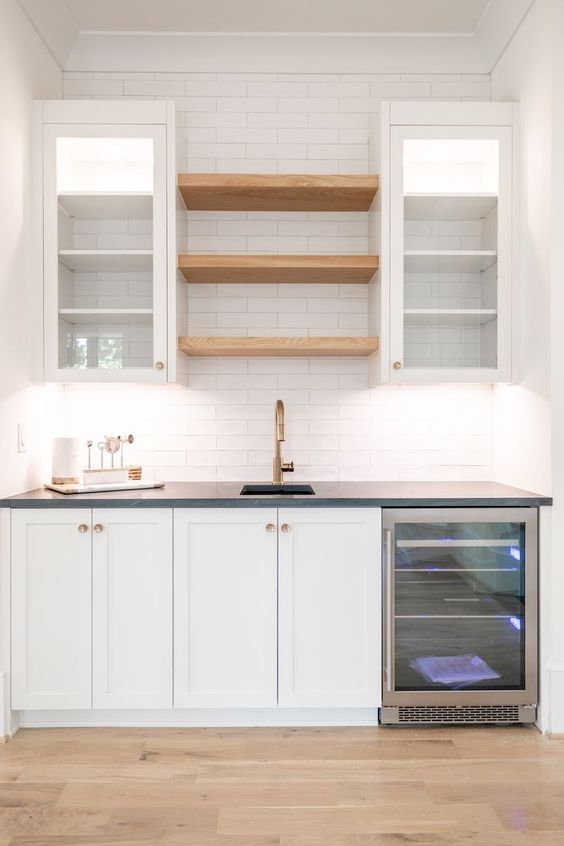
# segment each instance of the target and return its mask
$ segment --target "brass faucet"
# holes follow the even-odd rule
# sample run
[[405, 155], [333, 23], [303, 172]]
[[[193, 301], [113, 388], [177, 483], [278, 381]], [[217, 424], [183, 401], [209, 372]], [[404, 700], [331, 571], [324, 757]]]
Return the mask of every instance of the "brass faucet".
[[278, 485], [284, 484], [284, 472], [294, 472], [294, 466], [293, 462], [286, 462], [282, 459], [281, 452], [281, 442], [285, 441], [284, 405], [282, 400], [277, 400], [275, 406], [275, 436], [273, 466], [273, 484]]

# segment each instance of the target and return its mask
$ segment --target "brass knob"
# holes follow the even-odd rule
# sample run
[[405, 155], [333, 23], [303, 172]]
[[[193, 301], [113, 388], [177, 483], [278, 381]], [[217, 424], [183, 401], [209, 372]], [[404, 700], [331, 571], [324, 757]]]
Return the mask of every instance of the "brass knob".
[[163, 370], [164, 368], [164, 363], [161, 361], [157, 361], [155, 364], [155, 368], [158, 370]]
[[393, 368], [397, 370], [401, 369], [402, 365], [400, 361], [395, 361], [393, 364]]
[[87, 532], [89, 527], [88, 526], [88, 525], [83, 523], [78, 525], [78, 531], [81, 533], [85, 533]]
[[286, 533], [290, 532], [291, 528], [289, 524], [285, 523], [284, 522], [281, 526], [281, 531], [285, 533]]
[[93, 528], [95, 533], [101, 533], [103, 530], [103, 525], [98, 523], [96, 524], [95, 524]]
[[267, 532], [272, 533], [274, 532], [276, 528], [275, 524], [271, 523], [267, 523], [265, 528]]

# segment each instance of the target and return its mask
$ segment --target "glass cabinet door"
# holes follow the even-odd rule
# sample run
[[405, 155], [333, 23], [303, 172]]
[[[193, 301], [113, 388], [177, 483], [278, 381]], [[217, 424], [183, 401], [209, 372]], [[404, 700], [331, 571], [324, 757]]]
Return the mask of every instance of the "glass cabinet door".
[[161, 126], [48, 125], [44, 127], [44, 236], [46, 377], [70, 381], [166, 381], [166, 129]]
[[509, 276], [511, 197], [511, 127], [410, 127], [392, 127], [391, 148], [391, 381], [484, 381], [508, 378]]
[[387, 512], [384, 520], [387, 568], [386, 577], [386, 690], [390, 702], [421, 700], [421, 694], [447, 694], [446, 702], [456, 693], [465, 696], [479, 692], [518, 692], [522, 703], [523, 691], [535, 692], [536, 615], [536, 510], [527, 508], [511, 509], [420, 511]]

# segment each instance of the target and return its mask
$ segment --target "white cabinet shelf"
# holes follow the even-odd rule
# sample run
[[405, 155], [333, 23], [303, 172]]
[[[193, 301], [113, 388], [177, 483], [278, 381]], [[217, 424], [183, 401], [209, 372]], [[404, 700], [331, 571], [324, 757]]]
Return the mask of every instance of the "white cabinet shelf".
[[153, 250], [60, 250], [59, 255], [59, 260], [68, 270], [82, 272], [104, 272], [151, 271], [153, 258]]
[[405, 324], [409, 326], [477, 326], [486, 324], [496, 319], [497, 315], [495, 309], [404, 309]]
[[497, 260], [496, 252], [489, 250], [405, 250], [404, 255], [404, 268], [406, 273], [480, 273], [492, 266]]
[[61, 318], [70, 324], [127, 324], [132, 323], [148, 325], [153, 321], [153, 309], [60, 309], [59, 314]]
[[87, 220], [152, 220], [152, 195], [147, 193], [83, 193], [65, 192], [58, 195], [58, 204], [70, 217]]
[[404, 198], [404, 210], [405, 220], [414, 221], [440, 220], [447, 221], [476, 220], [482, 219], [495, 210], [497, 202], [497, 194], [413, 194], [405, 193]]

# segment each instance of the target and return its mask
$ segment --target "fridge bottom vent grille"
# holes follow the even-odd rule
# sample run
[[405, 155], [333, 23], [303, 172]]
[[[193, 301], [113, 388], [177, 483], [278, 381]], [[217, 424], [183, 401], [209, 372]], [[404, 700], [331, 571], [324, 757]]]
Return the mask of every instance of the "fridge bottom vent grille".
[[476, 706], [468, 705], [464, 706], [398, 706], [398, 723], [401, 723], [484, 723], [515, 723], [521, 721], [519, 705], [484, 705]]

